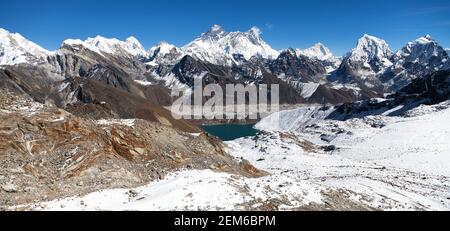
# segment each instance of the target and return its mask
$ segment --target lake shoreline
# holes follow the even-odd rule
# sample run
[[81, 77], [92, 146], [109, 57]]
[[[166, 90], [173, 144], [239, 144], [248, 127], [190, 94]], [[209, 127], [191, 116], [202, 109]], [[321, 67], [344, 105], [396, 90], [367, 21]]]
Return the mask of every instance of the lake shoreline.
[[249, 125], [258, 123], [261, 119], [245, 120], [235, 120], [237, 119], [229, 120], [210, 120], [202, 119], [200, 120], [186, 120], [189, 122], [197, 126], [217, 125]]
[[259, 132], [261, 132], [259, 130], [254, 128], [254, 124], [220, 124], [216, 125], [204, 125], [200, 126], [200, 128], [209, 134], [217, 137], [223, 141], [229, 141], [244, 137], [247, 137], [254, 136]]

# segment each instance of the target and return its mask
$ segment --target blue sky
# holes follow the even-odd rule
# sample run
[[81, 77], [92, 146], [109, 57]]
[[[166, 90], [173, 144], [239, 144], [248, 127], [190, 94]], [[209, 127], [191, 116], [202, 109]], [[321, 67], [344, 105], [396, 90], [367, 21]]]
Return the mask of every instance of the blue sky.
[[124, 39], [131, 35], [136, 36], [147, 49], [162, 40], [181, 46], [191, 41], [214, 24], [218, 24], [228, 31], [246, 31], [252, 26], [258, 26], [263, 32], [263, 38], [276, 49], [291, 47], [298, 48], [308, 47], [319, 41], [328, 46], [335, 54], [340, 55], [354, 47], [357, 39], [366, 33], [385, 39], [393, 50], [397, 50], [409, 41], [426, 34], [430, 34], [445, 47], [450, 47], [450, 0], [379, 0], [365, 1], [345, 0], [341, 1], [323, 0], [310, 1], [278, 0], [230, 0], [226, 1], [194, 0], [139, 1], [135, 0], [73, 0], [69, 1], [45, 0], [36, 1], [24, 0], [0, 0], [0, 26], [12, 32], [18, 32], [33, 41], [50, 50], [57, 49], [63, 40], [69, 38], [85, 38], [99, 35]]

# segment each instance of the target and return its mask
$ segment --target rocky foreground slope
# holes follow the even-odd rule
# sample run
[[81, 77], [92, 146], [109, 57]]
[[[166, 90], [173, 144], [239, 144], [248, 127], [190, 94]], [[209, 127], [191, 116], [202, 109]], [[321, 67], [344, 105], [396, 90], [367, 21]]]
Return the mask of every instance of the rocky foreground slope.
[[223, 145], [220, 141], [201, 132], [195, 133], [184, 132], [171, 126], [169, 122], [151, 122], [137, 119], [123, 120], [93, 120], [80, 118], [58, 108], [41, 104], [27, 98], [4, 91], [0, 91], [0, 208], [5, 209], [10, 206], [82, 194], [107, 188], [134, 187], [162, 178], [168, 173], [182, 169], [208, 169], [250, 177], [264, 175], [245, 161], [235, 161], [223, 151]]

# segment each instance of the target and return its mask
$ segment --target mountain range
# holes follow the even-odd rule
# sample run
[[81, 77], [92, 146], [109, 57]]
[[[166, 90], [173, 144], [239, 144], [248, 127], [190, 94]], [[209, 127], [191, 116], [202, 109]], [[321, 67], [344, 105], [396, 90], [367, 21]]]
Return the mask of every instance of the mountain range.
[[[217, 24], [194, 40], [183, 47], [178, 47], [163, 41], [147, 51], [136, 38], [130, 37], [123, 41], [101, 37], [89, 38], [84, 41], [77, 39], [64, 40], [57, 51], [48, 51], [17, 33], [12, 33], [0, 28], [0, 74], [2, 87], [29, 95], [36, 100], [43, 103], [51, 103], [64, 108], [70, 108], [76, 115], [78, 110], [84, 111], [84, 106], [95, 107], [95, 115], [106, 114], [111, 117], [139, 117], [141, 108], [152, 111], [157, 107], [170, 105], [173, 99], [170, 95], [170, 89], [181, 88], [188, 92], [193, 86], [194, 78], [201, 76], [204, 83], [280, 84], [280, 101], [284, 104], [313, 103], [323, 103], [337, 104], [378, 97], [395, 92], [411, 83], [414, 79], [450, 68], [448, 52], [428, 35], [419, 38], [407, 44], [398, 51], [392, 51], [385, 40], [366, 34], [358, 39], [355, 48], [342, 57], [336, 57], [323, 43], [317, 43], [313, 47], [305, 49], [288, 48], [280, 51], [274, 49], [264, 41], [258, 28], [254, 27], [245, 32], [227, 32]], [[123, 94], [128, 97], [112, 97]], [[125, 109], [120, 105], [130, 105]]]

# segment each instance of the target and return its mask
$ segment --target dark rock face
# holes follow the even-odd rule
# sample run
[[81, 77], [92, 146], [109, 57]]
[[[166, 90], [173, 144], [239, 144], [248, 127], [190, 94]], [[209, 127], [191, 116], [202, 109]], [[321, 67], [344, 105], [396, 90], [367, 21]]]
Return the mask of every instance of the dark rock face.
[[40, 102], [44, 103], [49, 102], [54, 103], [58, 105], [62, 105], [62, 102], [51, 92], [55, 91], [54, 87], [54, 83], [58, 81], [62, 81], [64, 79], [62, 77], [53, 74], [46, 69], [26, 64], [20, 64], [22, 65], [10, 66], [3, 68], [5, 69], [0, 69], [0, 87], [19, 94], [31, 96], [34, 99]]
[[262, 78], [260, 82], [260, 83], [265, 84], [278, 84], [279, 86], [279, 100], [280, 104], [292, 104], [305, 103], [308, 101], [299, 95], [297, 90], [287, 83], [283, 81], [275, 76], [267, 72], [263, 72]]
[[392, 97], [413, 97], [429, 99], [431, 104], [435, 104], [450, 99], [450, 69], [449, 70], [436, 72], [423, 78], [419, 78], [415, 79], [407, 86], [403, 88], [395, 95]]
[[337, 150], [337, 147], [334, 145], [331, 145], [327, 146], [322, 146], [321, 149], [326, 152], [331, 152]]
[[256, 66], [248, 67], [248, 63], [245, 63], [240, 66], [227, 67], [225, 66], [219, 66], [198, 60], [195, 59], [189, 56], [185, 56], [179, 63], [174, 66], [172, 73], [182, 82], [192, 87], [194, 84], [194, 78], [202, 76], [202, 82], [203, 86], [210, 84], [219, 84], [224, 90], [226, 84], [243, 84], [245, 85], [253, 83], [257, 86], [260, 84], [279, 84], [280, 94], [280, 102], [283, 103], [293, 104], [305, 102], [303, 98], [299, 95], [295, 89], [280, 79]]
[[315, 60], [310, 59], [305, 56], [297, 56], [294, 51], [290, 49], [281, 53], [277, 59], [270, 63], [270, 69], [273, 74], [279, 76], [284, 74], [287, 79], [295, 80], [301, 82], [312, 82], [317, 83], [324, 79], [326, 74], [326, 70], [324, 66], [319, 62]]
[[182, 58], [182, 60], [173, 67], [172, 72], [177, 78], [180, 82], [186, 84], [191, 87], [194, 86], [194, 78], [202, 76], [203, 85], [214, 83], [220, 84], [237, 83], [231, 76], [230, 70], [224, 66], [220, 66], [208, 63], [203, 61], [197, 60], [188, 55], [187, 55]]
[[308, 100], [308, 102], [313, 103], [324, 104], [328, 103], [336, 105], [337, 104], [353, 102], [359, 100], [363, 99], [367, 99], [376, 97], [380, 97], [381, 95], [369, 90], [362, 90], [358, 92], [353, 91], [355, 90], [343, 88], [339, 89], [334, 89], [332, 86], [320, 85], [317, 89]]
[[340, 106], [332, 113], [327, 117], [330, 119], [335, 119], [344, 120], [352, 118], [358, 118], [369, 115], [378, 115], [395, 108], [398, 107], [400, 108], [391, 112], [387, 115], [401, 115], [409, 110], [418, 106], [421, 104], [435, 104], [450, 99], [450, 71], [439, 71], [429, 75], [415, 79], [407, 86], [400, 90], [396, 93], [391, 95], [384, 99], [371, 99], [349, 103], [345, 103]]

